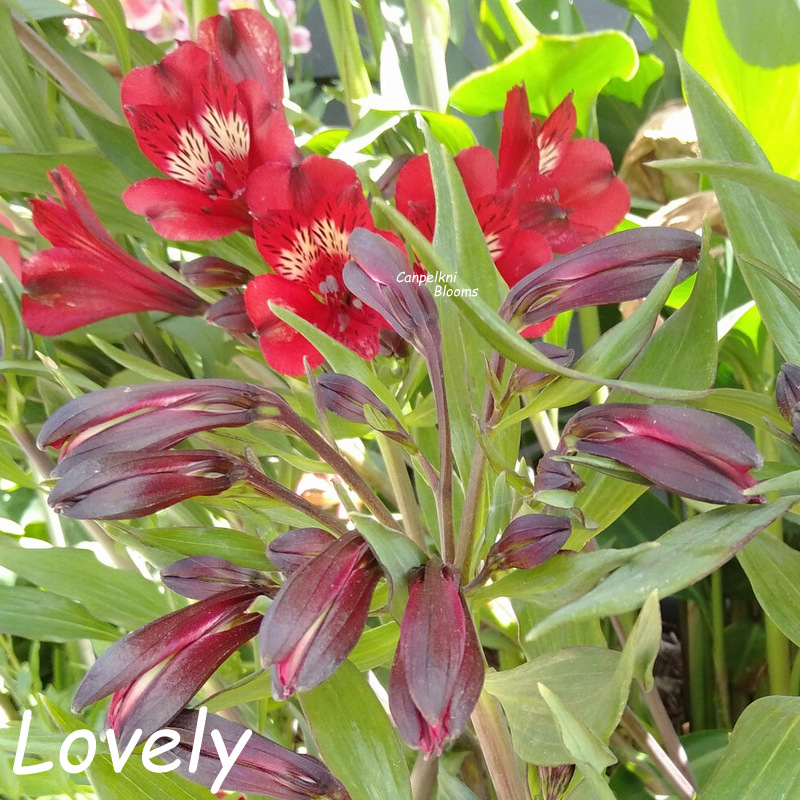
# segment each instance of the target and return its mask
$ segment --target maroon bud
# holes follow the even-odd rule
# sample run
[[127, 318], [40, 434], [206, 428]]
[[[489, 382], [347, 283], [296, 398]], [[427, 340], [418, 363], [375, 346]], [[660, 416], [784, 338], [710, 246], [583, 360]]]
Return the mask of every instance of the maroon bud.
[[784, 363], [776, 379], [775, 391], [778, 407], [783, 417], [788, 421], [793, 422], [793, 413], [800, 400], [800, 367], [788, 363]]
[[254, 326], [245, 309], [244, 295], [237, 292], [226, 296], [211, 305], [205, 313], [205, 320], [233, 334], [255, 334]]
[[290, 574], [265, 615], [259, 637], [263, 664], [271, 668], [274, 695], [279, 699], [285, 699], [295, 692], [313, 688], [332, 675], [356, 644], [364, 628], [372, 595], [382, 572], [369, 546], [358, 533], [352, 531], [329, 544], [316, 556]]
[[395, 331], [413, 344], [424, 354], [432, 347], [440, 348], [441, 339], [438, 327], [438, 311], [430, 291], [420, 282], [412, 280], [415, 276], [404, 252], [381, 236], [361, 228], [356, 228], [350, 235], [348, 247], [353, 260], [347, 263], [343, 272], [344, 284], [362, 301], [382, 315]]
[[123, 743], [137, 729], [141, 729], [145, 738], [171, 720], [176, 715], [229, 656], [257, 634], [262, 615], [245, 613], [260, 591], [252, 588], [240, 588], [218, 594], [157, 619], [117, 641], [102, 654], [87, 672], [77, 690], [71, 707], [77, 713], [113, 692], [107, 722]]
[[244, 462], [213, 450], [178, 450], [111, 453], [96, 457], [89, 457], [73, 462], [50, 494], [48, 502], [58, 513], [78, 519], [127, 519], [145, 516], [189, 498], [218, 495], [249, 475], [249, 469]]
[[756, 481], [749, 471], [763, 466], [763, 460], [755, 445], [739, 427], [725, 418], [698, 409], [660, 405], [611, 403], [585, 409], [574, 416], [565, 427], [562, 436], [562, 446], [569, 453], [585, 453], [613, 460], [636, 472], [652, 484], [668, 491], [694, 499], [718, 504], [757, 503], [766, 501], [763, 496], [746, 496], [741, 492], [755, 485]]
[[646, 296], [670, 267], [680, 258], [683, 262], [678, 275], [679, 282], [696, 271], [702, 241], [696, 234], [672, 228], [649, 227], [631, 230], [609, 235], [555, 259], [526, 276], [513, 286], [499, 312], [504, 319], [521, 328], [541, 322], [563, 311], [589, 306], [623, 302]]
[[558, 502], [558, 498], [561, 493], [572, 494], [577, 493], [585, 484], [574, 471], [569, 463], [554, 458], [560, 454], [556, 451], [550, 451], [544, 454], [537, 464], [534, 495], [537, 499], [549, 504], [563, 506], [564, 502]]
[[253, 274], [243, 267], [214, 256], [204, 256], [183, 264], [180, 269], [182, 277], [190, 284], [199, 288], [224, 289], [243, 285], [253, 278]]
[[389, 418], [393, 418], [392, 412], [369, 388], [356, 379], [349, 376], [335, 373], [328, 373], [320, 376], [317, 382], [325, 405], [329, 411], [349, 421], [364, 424], [369, 424], [364, 412], [365, 406], [371, 406], [382, 415]]
[[575, 770], [575, 764], [567, 764], [555, 766], [537, 766], [536, 768], [541, 790], [541, 797], [545, 800], [560, 800], [565, 794], [568, 787], [572, 780]]
[[393, 330], [389, 328], [383, 328], [379, 335], [379, 355], [383, 357], [394, 357], [400, 359], [407, 358], [412, 350], [407, 340], [406, 340]]
[[160, 571], [160, 577], [165, 586], [176, 593], [189, 598], [199, 600], [233, 589], [247, 587], [271, 597], [277, 591], [278, 585], [270, 581], [261, 572], [236, 565], [222, 558], [213, 556], [192, 556], [173, 563]]
[[[322, 800], [350, 800], [348, 793], [342, 785], [318, 759], [308, 755], [295, 753], [252, 731], [223, 782], [222, 789], [231, 792], [245, 792], [268, 796], [280, 800], [303, 800], [316, 798]], [[207, 715], [198, 750], [196, 769], [190, 769], [200, 713], [193, 710], [183, 710], [170, 724], [170, 729], [175, 730], [181, 738], [180, 745], [170, 752], [181, 762], [176, 772], [184, 777], [203, 786], [214, 787], [220, 771], [219, 751], [211, 735], [212, 731], [217, 731], [227, 753], [232, 753], [248, 729], [217, 715]]]
[[391, 671], [388, 690], [390, 710], [401, 735], [410, 746], [421, 749], [427, 758], [440, 755], [447, 743], [459, 735], [466, 725], [482, 689], [484, 678], [484, 663], [475, 628], [461, 591], [458, 570], [434, 557], [422, 568], [413, 572], [409, 584], [409, 599], [402, 619], [400, 638]]
[[332, 534], [319, 528], [303, 528], [288, 531], [275, 537], [267, 546], [267, 558], [287, 577], [312, 559], [321, 554], [324, 549], [337, 540]]
[[[510, 379], [509, 386], [509, 393], [515, 395], [525, 391], [530, 391], [539, 388], [555, 379], [557, 376], [551, 373], [529, 370], [516, 366]], [[574, 351], [542, 342], [533, 342], [532, 346], [549, 359], [558, 365], [568, 367], [572, 364], [574, 357]]]
[[486, 561], [486, 570], [517, 568], [518, 569], [529, 569], [539, 566], [559, 552], [569, 538], [571, 531], [571, 523], [569, 519], [545, 514], [528, 514], [516, 518], [508, 526], [499, 539], [490, 549]]

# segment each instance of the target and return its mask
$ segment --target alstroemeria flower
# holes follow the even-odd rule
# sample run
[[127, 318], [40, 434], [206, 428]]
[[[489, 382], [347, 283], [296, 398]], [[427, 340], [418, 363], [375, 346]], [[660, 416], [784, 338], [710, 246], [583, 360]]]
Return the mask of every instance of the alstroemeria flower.
[[540, 565], [559, 552], [570, 536], [571, 530], [571, 521], [565, 517], [558, 517], [546, 514], [527, 514], [516, 518], [509, 524], [500, 537], [492, 546], [487, 555], [484, 573], [501, 569], [530, 569]]
[[122, 744], [138, 729], [142, 729], [142, 738], [146, 738], [177, 715], [226, 659], [257, 634], [262, 615], [246, 612], [251, 604], [263, 592], [259, 587], [249, 586], [222, 592], [154, 620], [111, 645], [97, 660], [85, 675], [74, 696], [72, 708], [77, 713], [106, 696], [113, 694], [108, 713], [108, 726], [113, 730]]
[[21, 280], [26, 292], [22, 299], [23, 320], [29, 329], [42, 335], [53, 336], [105, 319], [124, 314], [151, 310], [189, 316], [200, 314], [207, 305], [185, 286], [140, 262], [120, 247], [99, 220], [82, 189], [69, 169], [61, 167], [48, 173], [61, 204], [52, 199], [31, 201], [34, 225], [41, 234], [53, 244], [53, 248], [36, 252], [22, 263]]
[[274, 596], [279, 586], [259, 571], [239, 566], [220, 557], [207, 555], [186, 557], [160, 570], [160, 577], [163, 584], [172, 591], [190, 599], [204, 600], [216, 595], [233, 589], [250, 588], [268, 596]]
[[318, 554], [291, 572], [282, 588], [265, 614], [259, 637], [263, 664], [271, 669], [274, 695], [279, 699], [285, 699], [295, 692], [314, 688], [335, 672], [356, 644], [364, 628], [372, 595], [382, 571], [369, 546], [357, 532], [349, 532], [322, 549]]
[[[276, 800], [350, 800], [348, 793], [342, 785], [318, 759], [308, 755], [295, 753], [256, 733], [251, 733], [223, 782], [224, 790], [268, 795]], [[217, 731], [227, 753], [232, 753], [247, 729], [218, 715], [208, 714], [197, 752], [197, 759], [192, 770], [199, 717], [199, 712], [187, 709], [179, 714], [169, 726], [180, 735], [181, 743], [170, 753], [179, 759], [178, 774], [201, 785], [213, 787], [220, 771], [219, 749], [210, 732]]]
[[156, 65], [133, 69], [123, 80], [121, 94], [123, 107], [143, 153], [170, 178], [148, 178], [125, 191], [124, 200], [133, 212], [146, 215], [158, 234], [178, 240], [216, 238], [235, 232], [252, 230], [246, 195], [248, 177], [257, 167], [269, 161], [291, 162], [297, 157], [293, 137], [282, 110], [282, 65], [277, 34], [263, 15], [249, 8], [231, 12], [230, 18], [214, 17], [203, 20], [198, 29], [198, 43], [185, 42]]
[[390, 710], [400, 733], [408, 744], [423, 751], [426, 758], [440, 755], [447, 743], [459, 735], [466, 725], [482, 689], [484, 678], [484, 667], [481, 649], [473, 623], [459, 586], [459, 571], [435, 558], [413, 574], [409, 582], [409, 599], [402, 619], [400, 637], [390, 676], [388, 691]]
[[610, 459], [629, 468], [655, 486], [686, 497], [717, 504], [757, 503], [764, 502], [764, 496], [747, 496], [742, 493], [757, 483], [750, 471], [763, 465], [762, 456], [750, 438], [734, 423], [715, 414], [697, 409], [663, 405], [609, 403], [585, 409], [574, 416], [564, 428], [559, 449], [561, 453], [584, 453]]
[[521, 228], [541, 234], [556, 253], [564, 253], [597, 239], [614, 229], [630, 208], [630, 196], [624, 183], [614, 175], [611, 155], [604, 144], [590, 139], [572, 139], [576, 128], [576, 114], [570, 93], [545, 121], [531, 121], [527, 93], [524, 85], [512, 89], [508, 94], [503, 116], [503, 127], [499, 154], [498, 183], [501, 188], [515, 188], [514, 201]]
[[262, 350], [267, 363], [276, 371], [291, 375], [303, 374], [305, 357], [312, 368], [320, 365], [324, 358], [307, 339], [277, 317], [269, 308], [270, 302], [286, 308], [304, 318], [366, 359], [372, 359], [378, 354], [380, 329], [387, 325], [380, 315], [365, 305], [345, 286], [342, 275], [348, 256], [348, 237], [355, 227], [374, 229], [374, 224], [358, 178], [352, 167], [339, 160], [312, 155], [297, 165], [282, 163], [266, 164], [254, 174], [248, 186], [248, 201], [255, 217], [254, 228], [259, 251], [275, 272], [256, 277], [245, 289], [246, 310], [258, 333]]

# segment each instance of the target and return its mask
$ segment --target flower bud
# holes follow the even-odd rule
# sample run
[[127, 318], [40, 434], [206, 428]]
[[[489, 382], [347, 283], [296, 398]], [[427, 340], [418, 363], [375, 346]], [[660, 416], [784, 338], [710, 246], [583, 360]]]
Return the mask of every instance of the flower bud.
[[74, 696], [72, 708], [77, 713], [113, 692], [107, 722], [122, 743], [137, 729], [141, 729], [145, 738], [171, 720], [185, 705], [229, 656], [257, 634], [262, 615], [245, 613], [261, 590], [250, 587], [223, 592], [161, 617], [118, 640], [101, 655], [85, 675]]
[[571, 531], [571, 523], [569, 519], [545, 514], [528, 514], [516, 518], [508, 526], [499, 539], [490, 549], [486, 559], [486, 570], [517, 568], [517, 569], [529, 569], [539, 566], [559, 552], [569, 538]]
[[358, 533], [352, 531], [329, 544], [316, 556], [290, 574], [265, 615], [259, 637], [263, 664], [271, 668], [274, 695], [279, 699], [285, 699], [295, 692], [313, 688], [333, 674], [355, 645], [364, 628], [372, 595], [382, 572], [369, 546]]
[[789, 363], [784, 363], [776, 379], [775, 391], [778, 407], [783, 417], [788, 421], [793, 422], [793, 412], [800, 401], [800, 367]]
[[277, 536], [267, 545], [267, 558], [287, 577], [312, 559], [321, 554], [324, 549], [337, 540], [331, 533], [319, 528], [303, 528], [288, 531]]
[[394, 417], [389, 408], [366, 386], [356, 379], [349, 376], [335, 373], [328, 373], [320, 376], [317, 381], [323, 400], [329, 411], [349, 421], [364, 424], [369, 424], [364, 412], [364, 406], [371, 406], [382, 415], [390, 418]]
[[247, 477], [248, 469], [244, 462], [213, 450], [178, 450], [111, 453], [96, 457], [88, 457], [72, 464], [51, 492], [47, 503], [62, 515], [79, 519], [126, 519], [145, 516], [189, 498], [217, 495]]
[[534, 489], [534, 497], [538, 500], [547, 504], [559, 507], [570, 507], [572, 503], [572, 496], [583, 488], [584, 483], [574, 471], [569, 463], [553, 458], [560, 454], [556, 451], [550, 451], [542, 456], [537, 465]]
[[[251, 733], [223, 782], [223, 788], [228, 791], [268, 795], [276, 800], [301, 800], [316, 798], [320, 800], [350, 800], [348, 793], [342, 785], [318, 759], [308, 755], [295, 753], [256, 733]], [[181, 738], [180, 744], [169, 752], [181, 762], [176, 772], [186, 778], [206, 787], [214, 786], [220, 770], [219, 750], [211, 735], [211, 731], [217, 731], [227, 753], [232, 753], [248, 729], [217, 715], [208, 714], [199, 744], [196, 764], [192, 764], [199, 718], [199, 712], [185, 709], [170, 723], [170, 729], [175, 730]]]
[[[516, 366], [510, 379], [509, 386], [509, 393], [513, 395], [526, 391], [537, 389], [558, 377], [551, 373], [535, 371]], [[561, 366], [568, 367], [572, 364], [574, 357], [574, 350], [566, 349], [543, 342], [533, 342], [532, 346], [548, 359]]]
[[749, 471], [763, 466], [763, 460], [755, 445], [739, 427], [725, 418], [698, 409], [661, 405], [610, 403], [583, 409], [568, 422], [562, 433], [562, 447], [569, 453], [585, 453], [613, 460], [636, 472], [652, 484], [679, 495], [711, 503], [764, 503], [763, 496], [745, 496], [742, 491], [755, 485], [756, 481]]
[[484, 662], [474, 625], [460, 589], [458, 570], [435, 558], [413, 573], [409, 582], [409, 599], [402, 619], [400, 637], [390, 676], [388, 692], [391, 713], [402, 736], [409, 745], [422, 750], [426, 758], [440, 755], [448, 742], [458, 736], [466, 725], [482, 689], [484, 677]]
[[182, 277], [190, 284], [200, 288], [223, 289], [244, 285], [254, 276], [248, 270], [225, 260], [214, 256], [203, 256], [183, 264], [180, 269]]
[[213, 556], [192, 556], [173, 563], [160, 570], [160, 576], [164, 585], [174, 592], [188, 598], [199, 600], [233, 589], [249, 587], [268, 596], [274, 595], [279, 586], [270, 581], [260, 572], [236, 565], [222, 558]]
[[670, 267], [680, 258], [683, 262], [678, 275], [679, 282], [696, 271], [702, 241], [696, 234], [672, 228], [641, 228], [612, 234], [555, 259], [522, 279], [512, 287], [499, 312], [504, 319], [521, 328], [541, 322], [563, 311], [587, 306], [617, 303], [646, 296]]
[[555, 766], [537, 766], [536, 768], [541, 790], [541, 794], [542, 800], [561, 800], [565, 793], [573, 777], [575, 770], [575, 764], [566, 764]]
[[247, 313], [243, 294], [236, 292], [224, 297], [210, 306], [205, 313], [205, 320], [233, 334], [251, 334], [255, 332], [254, 325]]
[[403, 277], [411, 277], [413, 273], [404, 252], [381, 236], [361, 228], [356, 228], [350, 235], [348, 247], [353, 260], [347, 263], [343, 272], [343, 279], [348, 289], [362, 301], [381, 314], [394, 330], [417, 347], [424, 355], [431, 346], [440, 348], [441, 339], [438, 327], [438, 311], [430, 291], [417, 281], [405, 281]]

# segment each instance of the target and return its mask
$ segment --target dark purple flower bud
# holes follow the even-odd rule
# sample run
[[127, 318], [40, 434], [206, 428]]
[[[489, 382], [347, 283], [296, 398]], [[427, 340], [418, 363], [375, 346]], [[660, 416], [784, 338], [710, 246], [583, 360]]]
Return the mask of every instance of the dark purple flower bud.
[[459, 735], [466, 725], [482, 689], [484, 678], [484, 663], [475, 628], [460, 588], [458, 570], [435, 558], [413, 573], [409, 583], [409, 599], [402, 619], [400, 638], [391, 671], [388, 690], [390, 710], [400, 733], [408, 744], [423, 751], [426, 758], [440, 755], [448, 742]]
[[246, 311], [244, 297], [241, 293], [235, 292], [224, 297], [210, 306], [205, 314], [205, 320], [233, 334], [255, 334], [255, 328]]
[[385, 357], [394, 357], [400, 359], [408, 357], [411, 351], [409, 343], [395, 331], [389, 328], [383, 328], [379, 335], [379, 355]]
[[[509, 384], [509, 393], [513, 395], [539, 388], [557, 377], [553, 374], [521, 368], [517, 365], [512, 374]], [[533, 342], [532, 346], [549, 359], [558, 365], [568, 367], [572, 364], [574, 357], [574, 350], [566, 349], [539, 341]]]
[[575, 764], [565, 764], [567, 765], [549, 766], [537, 766], [536, 768], [541, 790], [541, 795], [544, 800], [561, 800], [565, 793], [573, 777], [575, 770]]
[[381, 314], [396, 332], [411, 342], [424, 354], [431, 345], [441, 343], [438, 327], [438, 311], [430, 291], [420, 282], [413, 280], [415, 276], [404, 252], [381, 236], [361, 228], [357, 228], [350, 234], [348, 248], [353, 260], [347, 263], [343, 272], [343, 280], [348, 289], [362, 301]]
[[[223, 421], [228, 414], [235, 423], [240, 412], [252, 412], [252, 418], [277, 416], [285, 407], [285, 401], [272, 391], [240, 381], [216, 379], [198, 379], [115, 387], [88, 393], [70, 401], [56, 411], [42, 426], [37, 441], [38, 446], [43, 449], [47, 446], [61, 448], [70, 437], [85, 439], [104, 427], [109, 421], [122, 419], [139, 413], [162, 409], [176, 409], [220, 414]], [[79, 441], [73, 440], [69, 447], [75, 447]]]
[[182, 277], [190, 284], [200, 288], [223, 289], [244, 285], [253, 277], [252, 273], [243, 267], [214, 256], [204, 256], [183, 264], [180, 269]]
[[571, 505], [567, 496], [576, 494], [585, 484], [574, 471], [568, 462], [558, 460], [554, 458], [560, 454], [556, 451], [550, 451], [542, 456], [537, 464], [534, 491], [534, 495], [537, 499], [550, 505], [563, 506]]
[[393, 417], [389, 408], [366, 386], [356, 379], [349, 376], [335, 373], [328, 373], [320, 376], [317, 381], [324, 403], [328, 410], [346, 420], [363, 424], [369, 424], [364, 412], [364, 406], [371, 406], [382, 415], [389, 418]]
[[111, 453], [70, 462], [70, 467], [50, 493], [48, 503], [62, 515], [79, 519], [128, 519], [147, 515], [192, 497], [217, 495], [249, 476], [249, 469], [244, 462], [213, 450], [178, 450]]
[[763, 460], [755, 445], [737, 425], [722, 417], [698, 409], [661, 405], [610, 403], [585, 409], [577, 414], [567, 423], [562, 435], [562, 446], [570, 453], [585, 453], [613, 460], [628, 467], [654, 485], [674, 493], [706, 502], [725, 504], [765, 502], [763, 496], [744, 496], [741, 491], [755, 485], [756, 481], [749, 471], [763, 466]]
[[123, 743], [139, 728], [145, 738], [166, 724], [178, 713], [228, 657], [256, 635], [261, 621], [261, 615], [245, 613], [261, 590], [251, 587], [223, 592], [157, 619], [117, 641], [102, 654], [85, 675], [73, 699], [72, 708], [76, 713], [112, 693], [107, 722]]
[[[348, 793], [322, 762], [312, 756], [295, 753], [262, 736], [252, 732], [223, 780], [221, 788], [225, 791], [254, 793], [260, 796], [267, 795], [278, 800], [306, 800], [313, 798], [332, 800], [350, 800]], [[207, 787], [214, 787], [221, 770], [220, 753], [210, 733], [216, 729], [228, 755], [233, 752], [248, 729], [217, 715], [208, 714], [202, 728], [196, 770], [189, 771], [200, 717], [199, 711], [183, 710], [170, 724], [170, 728], [180, 734], [181, 742], [171, 753], [181, 762], [176, 772], [189, 780]]]
[[559, 552], [569, 538], [571, 531], [571, 523], [569, 519], [545, 514], [528, 514], [516, 518], [508, 526], [499, 539], [490, 549], [486, 559], [486, 570], [517, 568], [518, 569], [529, 569], [539, 566]]
[[351, 531], [328, 545], [319, 554], [290, 574], [265, 615], [259, 637], [263, 664], [271, 668], [274, 695], [279, 699], [285, 699], [295, 692], [313, 688], [332, 675], [356, 644], [364, 628], [372, 595], [382, 571], [369, 546], [358, 533]]
[[299, 568], [322, 553], [324, 549], [337, 540], [333, 535], [322, 529], [314, 527], [290, 530], [275, 537], [267, 546], [267, 558], [287, 577]]
[[800, 401], [800, 367], [789, 363], [784, 363], [776, 379], [775, 392], [778, 407], [783, 417], [788, 421], [793, 422], [793, 412]]
[[695, 234], [677, 229], [651, 227], [631, 230], [609, 235], [560, 257], [534, 271], [514, 285], [500, 308], [500, 316], [520, 328], [539, 323], [563, 311], [588, 306], [622, 302], [646, 296], [670, 267], [680, 258], [683, 262], [677, 279], [681, 281], [696, 271], [702, 239]]
[[268, 596], [273, 596], [279, 587], [260, 572], [236, 565], [222, 558], [214, 556], [192, 556], [173, 563], [160, 570], [160, 577], [165, 586], [180, 595], [197, 600], [206, 599], [216, 594], [238, 588], [248, 587]]

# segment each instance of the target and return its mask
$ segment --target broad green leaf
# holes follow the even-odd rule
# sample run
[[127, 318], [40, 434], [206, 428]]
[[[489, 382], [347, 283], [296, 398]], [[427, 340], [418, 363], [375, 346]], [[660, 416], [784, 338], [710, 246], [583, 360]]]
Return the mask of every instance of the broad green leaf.
[[[770, 201], [740, 184], [725, 179], [712, 177], [712, 183], [717, 194], [736, 253], [760, 260], [773, 267], [795, 285], [800, 285], [800, 249]], [[765, 168], [770, 167], [765, 156], [749, 133], [725, 106], [723, 102], [695, 71], [683, 62], [684, 86], [697, 130], [702, 153], [707, 159], [748, 163]], [[740, 262], [741, 272], [764, 320], [765, 325], [778, 349], [789, 362], [800, 363], [800, 338], [796, 335], [800, 325], [800, 312], [778, 287], [751, 267]], [[768, 102], [776, 109], [781, 104], [772, 96]]]
[[772, 434], [775, 428], [785, 431], [789, 430], [788, 424], [779, 413], [774, 398], [769, 395], [739, 389], [723, 388], [716, 388], [704, 397], [688, 401], [687, 405], [725, 415], [740, 420]]
[[137, 628], [170, 610], [156, 585], [137, 573], [112, 568], [102, 564], [88, 551], [69, 548], [25, 549], [11, 545], [10, 547], [0, 547], [0, 565], [28, 581], [63, 597], [80, 602], [94, 617], [130, 630]]
[[654, 590], [663, 598], [690, 586], [728, 561], [754, 536], [785, 513], [797, 499], [789, 498], [764, 505], [731, 506], [718, 508], [695, 517], [677, 526], [658, 539], [653, 546], [641, 552], [582, 597], [556, 611], [529, 634], [532, 638], [553, 629], [565, 621], [624, 613], [640, 606]]
[[745, 709], [735, 726], [730, 743], [726, 749], [723, 757], [708, 783], [699, 794], [699, 800], [775, 800], [792, 798], [800, 794], [800, 772], [798, 768], [797, 753], [800, 748], [800, 697], [766, 697], [757, 700]]
[[331, 677], [315, 689], [299, 694], [300, 702], [324, 761], [338, 779], [345, 785], [353, 800], [375, 800], [380, 797], [395, 800], [411, 800], [411, 787], [404, 753], [392, 724], [365, 678], [352, 663], [346, 661]]
[[[797, 48], [797, 36], [800, 31], [800, 9], [793, 0], [774, 0], [767, 13], [743, 0], [693, 0], [690, 5], [684, 40], [683, 54], [687, 61], [704, 78], [751, 133], [777, 171], [794, 178], [800, 176], [800, 154], [795, 144], [800, 133], [800, 110], [796, 101], [797, 86], [800, 81], [800, 52]], [[735, 161], [707, 151], [693, 105], [690, 100], [704, 157]]]
[[181, 375], [167, 370], [148, 360], [127, 352], [120, 348], [114, 346], [91, 334], [87, 334], [88, 340], [93, 344], [105, 355], [120, 365], [142, 377], [154, 381], [171, 381], [185, 379], [185, 375]]
[[173, 527], [150, 529], [142, 529], [120, 523], [113, 523], [108, 526], [113, 535], [135, 549], [144, 550], [149, 554], [163, 554], [155, 563], [159, 568], [183, 557], [202, 555], [211, 555], [225, 558], [233, 563], [250, 568], [264, 570], [269, 569], [270, 565], [265, 556], [265, 544], [258, 538], [238, 531], [225, 528]]
[[263, 700], [271, 694], [272, 679], [268, 671], [260, 670], [245, 677], [234, 685], [216, 693], [210, 698], [203, 701], [203, 705], [207, 708], [209, 713], [217, 713], [222, 710], [250, 702], [255, 702]]
[[569, 36], [538, 34], [502, 61], [468, 77], [453, 87], [450, 98], [451, 105], [464, 112], [478, 116], [504, 108], [507, 91], [525, 81], [532, 113], [546, 117], [571, 91], [576, 108], [579, 130], [585, 134], [589, 129], [592, 110], [596, 97], [612, 78], [630, 80], [635, 76], [638, 66], [638, 55], [633, 41], [624, 33], [617, 31], [603, 31]]
[[49, 592], [26, 587], [0, 585], [0, 632], [35, 640], [62, 642], [80, 638], [96, 639], [106, 641], [115, 641], [119, 636], [118, 630], [106, 623], [98, 620], [79, 604]]
[[355, 665], [362, 672], [382, 666], [388, 666], [392, 661], [399, 638], [400, 628], [396, 621], [392, 620], [378, 627], [365, 629], [356, 646], [350, 654], [349, 658]]
[[540, 694], [539, 685], [543, 684], [558, 696], [562, 701], [585, 726], [601, 739], [608, 738], [616, 725], [616, 717], [622, 713], [614, 677], [621, 658], [621, 653], [603, 648], [580, 647], [564, 649], [545, 654], [522, 666], [498, 673], [492, 672], [486, 675], [485, 689], [502, 703], [510, 726], [515, 750], [523, 761], [540, 765], [556, 765], [575, 762], [562, 743], [550, 710]]
[[602, 91], [604, 95], [610, 95], [626, 102], [632, 103], [641, 108], [645, 100], [645, 96], [651, 87], [664, 76], [664, 64], [659, 58], [649, 53], [639, 54], [639, 64], [635, 76], [627, 81], [616, 77], [611, 79]]
[[0, 122], [14, 140], [18, 148], [36, 152], [48, 152], [57, 150], [56, 133], [51, 113], [46, 105], [43, 89], [36, 81], [30, 65], [19, 43], [15, 27], [23, 24], [13, 20], [8, 6], [0, 4], [0, 48], [3, 55], [0, 61]]
[[800, 645], [800, 620], [797, 611], [800, 606], [800, 553], [772, 534], [765, 532], [756, 537], [736, 555], [745, 571], [759, 604], [784, 634], [796, 644]]

